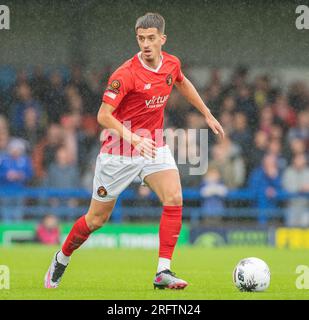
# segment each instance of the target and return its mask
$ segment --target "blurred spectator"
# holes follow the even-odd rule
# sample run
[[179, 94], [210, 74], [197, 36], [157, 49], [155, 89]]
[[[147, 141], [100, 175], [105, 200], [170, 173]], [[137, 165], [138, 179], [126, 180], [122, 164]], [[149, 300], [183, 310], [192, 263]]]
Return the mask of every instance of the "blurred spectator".
[[50, 84], [48, 89], [45, 94], [45, 106], [49, 123], [59, 123], [61, 116], [68, 112], [67, 105], [65, 104], [64, 93], [64, 86], [62, 77], [59, 71], [54, 71], [50, 76]]
[[304, 140], [299, 138], [293, 138], [290, 142], [290, 148], [293, 155], [299, 154], [300, 153], [304, 153], [306, 150], [306, 145]]
[[296, 138], [303, 139], [305, 142], [307, 147], [309, 147], [309, 108], [308, 110], [304, 110], [300, 112], [297, 116], [297, 122], [296, 126], [290, 129], [288, 133], [288, 140], [290, 141]]
[[223, 181], [226, 186], [230, 189], [234, 189], [242, 186], [245, 180], [246, 171], [243, 159], [241, 155], [241, 150], [238, 145], [237, 145], [230, 140], [227, 135], [226, 138], [219, 144], [214, 145], [212, 149], [212, 159], [209, 163], [209, 166], [215, 168], [219, 171]]
[[96, 116], [99, 105], [100, 107], [101, 101], [102, 93], [105, 88], [106, 88], [108, 79], [111, 73], [110, 66], [108, 66], [103, 69], [103, 71], [98, 72], [96, 69], [91, 71], [88, 77], [87, 81], [89, 88], [92, 92], [92, 100], [91, 105], [87, 106], [85, 112], [90, 114]]
[[268, 97], [271, 85], [269, 77], [266, 75], [262, 75], [264, 76], [258, 76], [255, 80], [254, 99], [255, 103], [258, 107], [259, 111], [268, 101]]
[[218, 116], [218, 115], [220, 111], [220, 102], [221, 98], [220, 94], [221, 92], [221, 88], [219, 84], [217, 83], [213, 83], [206, 89], [205, 96], [205, 102], [207, 106], [211, 109], [214, 116]]
[[[12, 139], [9, 143], [7, 149], [8, 153], [1, 156], [0, 161], [0, 188], [14, 193], [25, 186], [29, 182], [33, 175], [31, 162], [29, 157], [25, 153], [25, 145], [23, 141], [19, 139]], [[23, 218], [24, 213], [23, 210], [23, 205], [24, 199], [20, 196], [13, 197], [2, 197], [1, 201], [2, 203], [2, 220], [7, 223], [14, 220], [18, 221]]]
[[266, 154], [263, 159], [261, 166], [253, 170], [249, 177], [249, 181], [248, 185], [249, 189], [255, 196], [257, 202], [261, 196], [264, 200], [264, 206], [267, 208], [276, 208], [277, 205], [274, 199], [278, 193], [282, 190], [281, 183], [281, 175], [279, 170], [276, 156], [272, 154]]
[[273, 111], [274, 109], [274, 114], [281, 122], [282, 120], [283, 125], [287, 127], [292, 127], [296, 125], [296, 115], [294, 111], [288, 103], [288, 98], [284, 95], [282, 94], [277, 96], [273, 105], [272, 106]]
[[[49, 167], [47, 172], [47, 176], [44, 182], [44, 186], [48, 188], [65, 189], [75, 189], [80, 187], [80, 179], [79, 172], [78, 168], [76, 164], [72, 162], [72, 158], [70, 154], [70, 150], [67, 149], [66, 146], [61, 146], [56, 152], [55, 161], [51, 163]], [[78, 200], [73, 198], [68, 199], [50, 198], [47, 204], [53, 207], [57, 207], [61, 206], [68, 207], [76, 207], [78, 204]], [[66, 212], [66, 218], [69, 219], [70, 215]], [[59, 215], [63, 215], [59, 210]]]
[[292, 83], [289, 89], [288, 95], [290, 104], [296, 112], [298, 112], [306, 109], [306, 106], [308, 109], [309, 101], [309, 93], [308, 86], [305, 82], [301, 81], [295, 81], [297, 82]]
[[[92, 92], [89, 87], [85, 79], [81, 68], [82, 67], [77, 65], [72, 67], [71, 74], [71, 79], [68, 86], [72, 86], [76, 88], [78, 93], [71, 101], [72, 104], [80, 104], [82, 108], [82, 112], [94, 114], [98, 107], [97, 105], [93, 106], [93, 97]], [[76, 109], [70, 109], [71, 113], [72, 112], [76, 111]], [[80, 96], [81, 100], [78, 100]], [[73, 100], [75, 99], [76, 101]]]
[[84, 146], [84, 152], [87, 154], [91, 154], [93, 151], [97, 154], [101, 144], [98, 137], [100, 130], [99, 124], [98, 123], [96, 117], [89, 115], [82, 117], [81, 129], [83, 134], [82, 141], [82, 142]]
[[257, 127], [257, 123], [255, 120], [258, 116], [258, 110], [250, 91], [250, 88], [246, 85], [241, 85], [237, 90], [236, 109], [234, 110], [242, 113], [246, 115], [250, 129], [255, 130]]
[[234, 71], [232, 75], [231, 80], [224, 90], [224, 94], [231, 94], [235, 95], [237, 90], [242, 86], [244, 86], [247, 84], [248, 68], [245, 66], [239, 65]]
[[26, 150], [25, 143], [20, 139], [12, 139], [9, 143], [7, 148], [8, 152], [1, 157], [0, 162], [0, 185], [3, 187], [19, 188], [25, 186], [27, 182], [29, 182], [33, 174], [32, 170], [32, 166], [30, 158], [25, 154]]
[[[92, 133], [89, 140], [82, 129], [82, 121], [83, 119], [80, 113], [76, 112], [64, 116], [61, 119], [61, 124], [64, 130], [64, 144], [68, 150], [71, 158], [72, 163], [79, 165], [83, 170], [88, 161], [88, 159], [83, 155], [87, 154], [87, 142], [90, 142]], [[97, 124], [93, 129], [98, 128]], [[91, 143], [94, 141], [92, 139]]]
[[42, 65], [37, 65], [36, 67], [35, 65], [33, 72], [30, 82], [30, 86], [33, 93], [34, 98], [42, 102], [45, 102], [46, 96], [49, 90], [49, 83], [46, 76], [44, 72], [44, 69]]
[[38, 225], [36, 229], [36, 240], [41, 243], [43, 244], [50, 245], [55, 245], [60, 243], [60, 231], [58, 219], [57, 217], [51, 214], [47, 214], [49, 215], [44, 216], [42, 220]]
[[271, 107], [267, 106], [266, 106], [261, 110], [259, 120], [259, 130], [265, 131], [264, 132], [268, 135], [269, 135], [274, 122], [274, 115]]
[[32, 149], [38, 142], [41, 138], [43, 134], [43, 129], [39, 121], [38, 114], [34, 108], [30, 107], [25, 110], [24, 115], [24, 125], [23, 129], [21, 129], [18, 135], [22, 137], [27, 140], [32, 152]]
[[173, 126], [182, 128], [186, 127], [186, 115], [189, 109], [188, 105], [186, 101], [180, 94], [178, 90], [173, 89], [170, 95], [167, 105], [166, 109], [165, 109], [169, 117], [169, 126]]
[[284, 138], [285, 134], [283, 127], [276, 123], [275, 123], [270, 127], [269, 138], [272, 139], [277, 139], [282, 140]]
[[78, 113], [82, 114], [84, 111], [84, 103], [82, 97], [79, 92], [77, 87], [73, 85], [67, 85], [65, 89], [65, 98], [66, 108], [68, 113]]
[[234, 96], [232, 95], [226, 95], [223, 99], [222, 104], [220, 109], [220, 113], [224, 112], [225, 111], [232, 113], [235, 112], [236, 105], [236, 101]]
[[187, 128], [192, 129], [190, 128], [197, 129], [206, 128], [206, 121], [204, 117], [204, 116], [199, 113], [195, 112], [188, 112], [187, 115]]
[[270, 154], [274, 155], [277, 159], [277, 162], [279, 170], [283, 170], [287, 165], [287, 161], [285, 157], [283, 156], [282, 151], [282, 144], [280, 139], [274, 139], [271, 139], [268, 144], [267, 153]]
[[50, 165], [54, 161], [56, 150], [64, 143], [64, 139], [63, 128], [59, 125], [55, 124], [51, 124], [47, 130], [46, 136], [34, 147], [33, 156], [33, 164], [36, 177], [40, 180], [44, 178]]
[[240, 112], [238, 112], [234, 114], [234, 129], [232, 132], [230, 136], [233, 141], [239, 144], [242, 150], [242, 152], [244, 152], [251, 146], [252, 142], [252, 137], [250, 128], [248, 127], [248, 123], [247, 118], [245, 114]]
[[218, 119], [220, 123], [224, 129], [224, 130], [227, 135], [231, 135], [234, 130], [234, 118], [232, 113], [228, 111], [223, 111], [220, 115]]
[[254, 143], [252, 147], [253, 148], [248, 148], [247, 157], [248, 165], [248, 169], [250, 173], [254, 168], [255, 168], [260, 165], [268, 147], [268, 137], [267, 135], [264, 131], [260, 130], [255, 133], [254, 139]]
[[227, 193], [228, 189], [227, 188], [222, 181], [219, 171], [215, 168], [209, 167], [207, 172], [204, 177], [200, 190], [200, 194], [203, 200], [202, 207], [203, 213], [207, 215], [219, 215], [223, 213], [224, 207], [224, 198]]
[[0, 157], [4, 154], [8, 153], [7, 152], [7, 148], [9, 141], [10, 138], [9, 133], [8, 124], [6, 119], [4, 116], [0, 115]]
[[21, 136], [21, 130], [25, 129], [25, 113], [28, 108], [32, 108], [37, 114], [39, 121], [41, 121], [42, 111], [42, 106], [38, 101], [33, 99], [30, 87], [27, 83], [22, 83], [16, 88], [17, 92], [18, 102], [17, 102], [11, 106], [11, 126], [15, 135]]
[[76, 164], [73, 163], [71, 158], [70, 151], [63, 146], [56, 151], [55, 161], [51, 163], [48, 169], [46, 182], [45, 183], [46, 187], [53, 188], [79, 188], [79, 173]]
[[[282, 180], [283, 186], [286, 190], [293, 193], [296, 192], [309, 192], [309, 168], [307, 164], [306, 157], [302, 154], [297, 154], [293, 159], [292, 165], [290, 166], [284, 171]], [[293, 227], [309, 227], [309, 202], [308, 198], [294, 198], [288, 201], [287, 218], [286, 222], [288, 226]]]

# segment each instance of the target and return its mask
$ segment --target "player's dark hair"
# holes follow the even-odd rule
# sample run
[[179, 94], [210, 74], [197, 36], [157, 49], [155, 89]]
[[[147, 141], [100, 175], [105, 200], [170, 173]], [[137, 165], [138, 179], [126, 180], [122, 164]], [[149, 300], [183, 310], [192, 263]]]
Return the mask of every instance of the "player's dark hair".
[[157, 28], [160, 33], [164, 34], [165, 26], [165, 21], [163, 17], [160, 14], [156, 13], [151, 13], [149, 12], [142, 16], [137, 19], [135, 27], [135, 31], [137, 31], [138, 28], [146, 29], [151, 28]]

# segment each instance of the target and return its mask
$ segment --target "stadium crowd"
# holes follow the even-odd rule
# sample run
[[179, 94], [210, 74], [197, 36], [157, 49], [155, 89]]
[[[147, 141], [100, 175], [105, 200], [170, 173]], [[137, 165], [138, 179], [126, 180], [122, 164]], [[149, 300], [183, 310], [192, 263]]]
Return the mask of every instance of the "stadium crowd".
[[[269, 199], [269, 206], [272, 206], [271, 200], [280, 189], [295, 192], [309, 192], [309, 90], [306, 83], [299, 81], [290, 84], [288, 90], [283, 91], [272, 82], [271, 75], [259, 75], [252, 81], [248, 80], [249, 70], [241, 66], [234, 71], [229, 83], [222, 83], [220, 70], [213, 70], [206, 87], [200, 90], [201, 96], [225, 129], [226, 139], [221, 141], [209, 133], [209, 164], [207, 173], [203, 176], [195, 176], [189, 175], [190, 164], [179, 164], [183, 187], [199, 187], [205, 210], [221, 210], [224, 206], [224, 195], [230, 190], [246, 187], [256, 193], [264, 193]], [[111, 70], [107, 68], [101, 72], [83, 73], [81, 67], [75, 65], [66, 74], [57, 69], [47, 72], [38, 65], [30, 75], [24, 70], [17, 73], [16, 78], [9, 88], [0, 88], [0, 188], [14, 188], [27, 185], [60, 188], [82, 187], [91, 191], [94, 165], [100, 146], [99, 135], [101, 130], [96, 121], [96, 114], [101, 102], [101, 97]], [[207, 128], [203, 117], [174, 90], [171, 95], [165, 115], [165, 128]], [[290, 225], [299, 223], [299, 219], [306, 219], [309, 226], [309, 204], [307, 199], [292, 199], [287, 205], [294, 209]], [[146, 197], [150, 193], [145, 188], [137, 187], [140, 197]], [[2, 204], [13, 200], [2, 198]], [[12, 215], [4, 210], [3, 216]], [[176, 162], [179, 152], [175, 152]], [[187, 147], [181, 144], [178, 148]]]

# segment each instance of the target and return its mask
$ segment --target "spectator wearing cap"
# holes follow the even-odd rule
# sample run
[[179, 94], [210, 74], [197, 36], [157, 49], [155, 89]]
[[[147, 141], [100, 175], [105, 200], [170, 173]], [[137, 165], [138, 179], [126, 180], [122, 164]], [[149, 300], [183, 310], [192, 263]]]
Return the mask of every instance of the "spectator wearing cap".
[[13, 220], [20, 220], [23, 216], [23, 206], [24, 198], [18, 195], [18, 191], [24, 187], [31, 180], [33, 173], [31, 161], [25, 152], [26, 150], [24, 141], [20, 139], [12, 139], [9, 143], [7, 148], [8, 152], [0, 158], [0, 186], [3, 191], [10, 193], [16, 193], [17, 195], [13, 197], [2, 197], [2, 217], [5, 222], [10, 222]]
[[12, 139], [9, 143], [7, 148], [8, 152], [0, 158], [0, 184], [2, 187], [17, 188], [24, 187], [31, 179], [33, 175], [32, 166], [30, 158], [26, 154], [26, 149], [25, 142], [20, 139]]

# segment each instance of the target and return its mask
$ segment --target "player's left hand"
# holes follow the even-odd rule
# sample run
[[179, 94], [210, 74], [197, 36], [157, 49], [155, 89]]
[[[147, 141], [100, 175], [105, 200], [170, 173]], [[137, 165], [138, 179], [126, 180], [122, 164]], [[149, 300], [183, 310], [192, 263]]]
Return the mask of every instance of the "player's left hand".
[[221, 125], [215, 117], [211, 114], [206, 117], [206, 121], [208, 125], [217, 136], [219, 134], [222, 139], [224, 139], [225, 134], [223, 129]]

